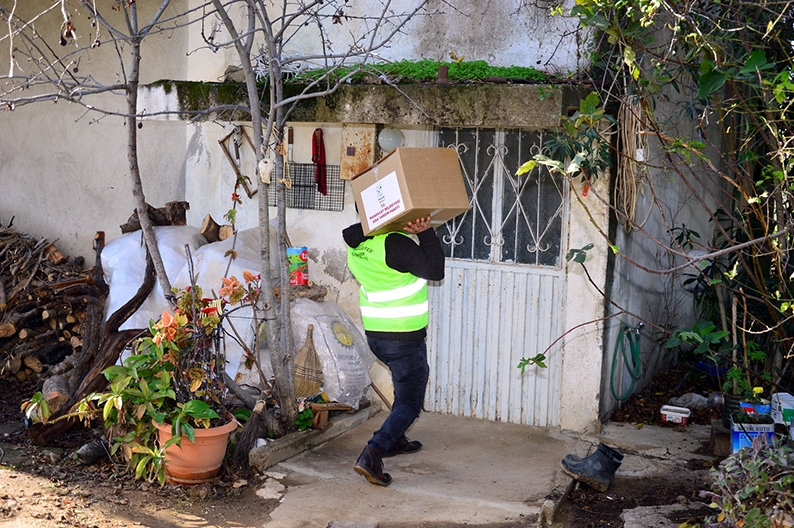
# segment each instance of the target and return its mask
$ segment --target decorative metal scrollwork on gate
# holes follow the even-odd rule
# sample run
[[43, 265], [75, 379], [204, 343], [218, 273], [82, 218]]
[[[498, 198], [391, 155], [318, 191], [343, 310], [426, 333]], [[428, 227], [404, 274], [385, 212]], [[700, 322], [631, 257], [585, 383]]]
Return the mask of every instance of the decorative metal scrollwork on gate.
[[563, 177], [550, 174], [545, 167], [539, 166], [528, 174], [515, 176], [518, 167], [540, 151], [544, 140], [542, 132], [513, 129], [507, 130], [480, 128], [441, 128], [439, 132], [439, 146], [456, 149], [461, 163], [461, 168], [470, 198], [471, 210], [437, 229], [448, 257], [467, 260], [540, 266], [560, 267], [566, 187]]

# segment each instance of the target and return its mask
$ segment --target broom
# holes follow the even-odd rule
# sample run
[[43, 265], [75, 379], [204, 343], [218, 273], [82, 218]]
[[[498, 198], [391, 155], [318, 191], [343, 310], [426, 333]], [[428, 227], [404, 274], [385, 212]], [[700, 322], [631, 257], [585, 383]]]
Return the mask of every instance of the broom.
[[296, 397], [300, 397], [309, 398], [319, 393], [324, 379], [322, 369], [322, 363], [315, 349], [313, 341], [313, 325], [309, 324], [307, 328], [307, 335], [305, 343], [296, 355], [294, 365], [294, 376]]
[[253, 410], [240, 435], [232, 460], [234, 463], [247, 465], [249, 452], [253, 449], [258, 439], [267, 435], [267, 426], [264, 421], [262, 416], [262, 412], [266, 412], [266, 402], [263, 400], [258, 400], [254, 406]]

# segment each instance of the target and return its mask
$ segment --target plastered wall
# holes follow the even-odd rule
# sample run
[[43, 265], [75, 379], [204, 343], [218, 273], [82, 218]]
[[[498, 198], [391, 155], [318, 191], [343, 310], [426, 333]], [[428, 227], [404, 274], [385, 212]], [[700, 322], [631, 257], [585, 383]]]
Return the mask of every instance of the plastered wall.
[[[0, 223], [8, 224], [12, 216], [19, 230], [54, 240], [70, 256], [84, 255], [92, 265], [92, 242], [95, 231], [105, 231], [109, 240], [121, 234], [118, 226], [126, 221], [134, 208], [129, 181], [124, 118], [86, 114], [84, 107], [62, 103], [31, 106], [0, 114]], [[481, 0], [451, 10], [442, 1], [429, 3], [436, 14], [419, 18], [381, 52], [384, 59], [420, 58], [447, 59], [451, 53], [466, 60], [485, 60], [494, 65], [524, 65], [561, 73], [573, 70], [581, 63], [580, 42], [562, 39], [574, 26], [573, 20], [549, 16], [547, 11], [521, 1], [497, 3]], [[239, 124], [214, 121], [188, 122], [171, 117], [144, 117], [139, 134], [139, 157], [146, 199], [156, 207], [173, 200], [189, 201], [188, 224], [199, 226], [207, 213], [220, 223], [230, 206], [236, 176], [218, 143]], [[345, 266], [346, 252], [340, 231], [357, 219], [348, 185], [342, 213], [289, 209], [286, 226], [293, 245], [309, 247], [310, 278], [329, 288], [328, 299], [336, 302], [353, 318], [358, 321], [358, 287]], [[221, 81], [236, 58], [233, 51], [208, 49], [200, 33], [215, 32], [221, 40], [224, 31], [212, 21], [183, 32], [177, 30], [146, 40], [141, 67], [145, 83], [161, 79]], [[564, 383], [561, 395], [563, 427], [581, 431], [590, 426], [597, 414], [602, 329], [596, 325], [565, 338]], [[317, 127], [323, 128], [328, 163], [341, 163], [344, 150], [343, 123], [294, 122], [294, 162], [311, 161], [311, 134]], [[603, 300], [589, 290], [582, 277], [574, 272], [566, 301], [567, 328], [603, 311]], [[120, 65], [110, 46], [104, 46], [85, 57], [82, 68], [96, 68], [97, 74], [112, 79]], [[139, 112], [178, 108], [174, 96], [161, 88], [142, 90]], [[243, 194], [243, 204], [238, 206], [237, 225], [242, 230], [258, 225], [257, 197], [250, 199]], [[431, 146], [427, 127], [400, 124], [408, 146]], [[581, 246], [588, 242], [586, 221], [572, 212], [570, 246]], [[253, 154], [245, 144], [241, 150], [240, 172], [253, 178]], [[593, 253], [595, 276], [604, 279], [606, 255]], [[124, 111], [124, 97], [109, 96], [102, 101], [109, 108]], [[61, 21], [57, 15], [40, 21], [41, 28], [56, 31]], [[388, 391], [386, 371], [375, 369], [372, 380]], [[196, 3], [188, 0], [175, 2], [173, 9], [183, 9]], [[0, 71], [7, 70], [6, 54], [0, 52]], [[299, 48], [309, 52], [313, 46], [309, 40]]]

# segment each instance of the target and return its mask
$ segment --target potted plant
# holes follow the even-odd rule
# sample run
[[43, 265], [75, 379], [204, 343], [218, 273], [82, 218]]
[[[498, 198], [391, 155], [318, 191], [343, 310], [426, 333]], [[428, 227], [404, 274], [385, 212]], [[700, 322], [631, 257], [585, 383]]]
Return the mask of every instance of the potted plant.
[[764, 436], [770, 442], [774, 434], [774, 420], [771, 415], [771, 409], [768, 401], [760, 397], [763, 392], [763, 387], [754, 387], [745, 392], [741, 399], [738, 410], [729, 414], [730, 423], [732, 452], [735, 453], [744, 447], [749, 447], [757, 436]]
[[[134, 354], [124, 360], [123, 364], [109, 367], [103, 372], [110, 384], [107, 391], [89, 395], [80, 402], [72, 415], [89, 421], [101, 414], [114, 453], [121, 450], [136, 478], [184, 484], [194, 484], [211, 480], [216, 476], [225, 454], [229, 435], [238, 425], [225, 405], [226, 388], [224, 382], [223, 329], [222, 320], [237, 307], [255, 303], [259, 292], [259, 278], [245, 271], [243, 285], [234, 277], [221, 279], [223, 283], [217, 298], [204, 297], [201, 288], [195, 284], [176, 293], [177, 301], [173, 314], [165, 311], [159, 320], [150, 322], [150, 335], [139, 338], [133, 345]], [[216, 454], [210, 455], [205, 451], [211, 448], [217, 449]], [[190, 468], [193, 462], [200, 462], [195, 470]], [[201, 455], [194, 454], [194, 449], [201, 449]]]

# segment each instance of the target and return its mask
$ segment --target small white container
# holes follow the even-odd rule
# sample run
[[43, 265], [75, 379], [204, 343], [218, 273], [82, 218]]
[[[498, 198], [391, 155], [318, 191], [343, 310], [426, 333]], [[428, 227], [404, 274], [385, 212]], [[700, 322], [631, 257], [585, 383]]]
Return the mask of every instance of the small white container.
[[660, 411], [662, 417], [662, 421], [666, 423], [685, 426], [691, 413], [690, 409], [682, 407], [663, 405]]

